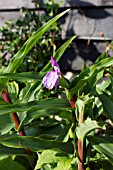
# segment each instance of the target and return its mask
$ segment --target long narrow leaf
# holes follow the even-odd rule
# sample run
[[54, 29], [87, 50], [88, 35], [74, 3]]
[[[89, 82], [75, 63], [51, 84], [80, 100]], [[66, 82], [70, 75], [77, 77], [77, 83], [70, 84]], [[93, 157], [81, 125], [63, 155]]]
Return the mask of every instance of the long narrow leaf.
[[45, 24], [36, 31], [26, 42], [23, 46], [15, 55], [10, 62], [8, 66], [4, 71], [6, 73], [11, 73], [16, 71], [16, 70], [19, 66], [24, 57], [26, 56], [31, 49], [37, 42], [40, 38], [51, 26], [55, 22], [62, 16], [69, 11], [69, 9], [65, 11], [60, 14], [59, 14]]
[[15, 80], [24, 81], [33, 80], [31, 79], [36, 80], [42, 80], [43, 76], [44, 78], [45, 73], [41, 73], [31, 72], [23, 72], [21, 73], [0, 73], [0, 78], [6, 78]]
[[[71, 38], [62, 45], [55, 53], [54, 57], [56, 60], [58, 62], [65, 51], [70, 44], [76, 37], [77, 36], [74, 36]], [[50, 62], [40, 71], [42, 72], [46, 72], [50, 70], [51, 66]]]
[[4, 156], [13, 155], [24, 155], [22, 154], [26, 155], [24, 154], [28, 155], [27, 154], [25, 150], [20, 148], [21, 149], [15, 148], [7, 147], [1, 144], [0, 145], [0, 156]]
[[97, 89], [97, 95], [101, 102], [103, 106], [103, 108], [107, 117], [109, 117], [113, 122], [113, 103], [107, 94], [99, 89], [98, 87]]
[[38, 151], [42, 151], [48, 149], [58, 149], [64, 152], [71, 153], [73, 153], [73, 147], [72, 143], [65, 143], [56, 141], [48, 140], [44, 140], [40, 138], [27, 136], [22, 137], [18, 137], [19, 136], [15, 137], [11, 137], [2, 139], [0, 139], [0, 143], [6, 146], [16, 148], [24, 148], [26, 147], [33, 151], [38, 152]]
[[39, 110], [37, 109], [42, 110], [66, 110], [70, 108], [70, 104], [69, 104], [68, 100], [62, 99], [42, 99], [44, 100], [34, 101], [33, 101], [25, 103], [9, 104], [5, 104], [7, 105], [0, 106], [0, 115], [13, 112], [21, 112], [28, 111], [32, 110], [30, 111]]

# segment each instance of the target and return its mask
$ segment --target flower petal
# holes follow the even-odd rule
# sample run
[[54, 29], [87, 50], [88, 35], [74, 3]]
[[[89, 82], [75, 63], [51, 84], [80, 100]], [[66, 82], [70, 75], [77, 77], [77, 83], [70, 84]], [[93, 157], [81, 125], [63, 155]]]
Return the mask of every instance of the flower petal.
[[51, 71], [47, 73], [45, 77], [44, 77], [42, 81], [45, 87], [49, 89], [52, 89], [55, 85], [55, 89], [56, 89], [58, 85], [58, 81], [60, 76], [56, 71]]
[[55, 59], [51, 56], [51, 64], [54, 68], [55, 71], [60, 72], [60, 69], [58, 64]]

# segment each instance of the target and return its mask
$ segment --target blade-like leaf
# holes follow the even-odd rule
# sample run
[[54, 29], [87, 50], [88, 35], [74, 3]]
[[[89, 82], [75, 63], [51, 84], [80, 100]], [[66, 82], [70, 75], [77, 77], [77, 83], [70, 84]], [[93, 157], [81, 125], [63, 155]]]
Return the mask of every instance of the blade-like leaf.
[[[77, 36], [74, 36], [71, 38], [62, 45], [55, 53], [54, 57], [57, 62], [58, 62], [65, 51], [70, 44], [75, 38]], [[50, 70], [51, 66], [50, 62], [40, 71], [42, 72], [46, 72]]]
[[113, 103], [110, 99], [110, 98], [106, 93], [102, 91], [98, 88], [97, 89], [97, 95], [101, 102], [106, 115], [108, 117], [112, 120], [113, 120]]
[[30, 149], [31, 150], [36, 152], [45, 150], [50, 149], [57, 149], [67, 153], [73, 153], [73, 147], [72, 143], [65, 143], [56, 141], [48, 140], [44, 140], [36, 137], [24, 136], [20, 137], [18, 136], [16, 137], [12, 137], [0, 139], [0, 143], [6, 146], [16, 148], [26, 148], [26, 147]]
[[72, 117], [72, 113], [71, 110], [64, 110], [66, 111], [62, 110], [54, 110], [50, 109], [49, 111], [47, 110], [39, 110], [31, 111], [31, 110], [26, 113], [27, 115], [24, 121], [26, 123], [30, 122], [35, 119], [43, 117], [47, 117], [52, 115], [53, 116], [54, 115], [55, 117], [55, 115], [67, 120], [67, 121], [71, 121]]
[[42, 99], [44, 100], [34, 101], [33, 101], [25, 103], [9, 104], [5, 104], [7, 105], [0, 106], [0, 115], [13, 112], [20, 112], [37, 110], [39, 109], [40, 110], [53, 110], [51, 109], [56, 110], [66, 110], [70, 108], [70, 104], [69, 104], [68, 100], [62, 99]]
[[31, 49], [37, 42], [40, 38], [50, 27], [55, 22], [62, 16], [69, 11], [69, 9], [65, 11], [60, 14], [59, 14], [52, 19], [46, 23], [35, 32], [26, 42], [23, 46], [15, 55], [10, 62], [8, 66], [4, 71], [6, 73], [10, 73], [15, 72], [17, 68], [23, 59], [28, 53]]
[[96, 60], [95, 63], [97, 63], [101, 61], [101, 60], [106, 58], [107, 56], [106, 57], [106, 52], [102, 53]]
[[111, 84], [111, 80], [109, 79], [107, 79], [101, 83], [97, 84], [97, 88], [103, 91], [107, 90], [106, 89], [106, 87], [107, 89], [110, 84]]
[[89, 136], [88, 134], [87, 138], [88, 140], [95, 149], [101, 153], [103, 153], [106, 157], [107, 155], [108, 159], [112, 162], [113, 165], [113, 137], [105, 136]]
[[[27, 113], [27, 118], [26, 116], [25, 122], [28, 121], [26, 122], [30, 122], [35, 119], [38, 118], [44, 117], [52, 115], [58, 115], [59, 117], [60, 113], [62, 113], [62, 111], [60, 112], [59, 110], [48, 110], [50, 111], [46, 110], [39, 110], [37, 111], [31, 111]], [[68, 112], [67, 113], [68, 115]]]
[[98, 125], [100, 124], [97, 122], [98, 121], [92, 120], [89, 118], [87, 118], [84, 122], [79, 125], [80, 126], [76, 128], [76, 134], [79, 139], [83, 139], [90, 131], [95, 129], [96, 128], [100, 128], [105, 129], [105, 126]]
[[0, 144], [0, 156], [4, 156], [13, 155], [24, 155], [22, 154], [27, 155], [26, 151], [23, 149], [21, 148], [17, 149], [19, 148], [14, 148], [3, 146], [5, 145]]
[[42, 80], [43, 76], [44, 78], [45, 73], [41, 73], [31, 72], [23, 72], [21, 73], [0, 73], [0, 78], [6, 78], [20, 81], [24, 81], [33, 80], [31, 79], [36, 80]]

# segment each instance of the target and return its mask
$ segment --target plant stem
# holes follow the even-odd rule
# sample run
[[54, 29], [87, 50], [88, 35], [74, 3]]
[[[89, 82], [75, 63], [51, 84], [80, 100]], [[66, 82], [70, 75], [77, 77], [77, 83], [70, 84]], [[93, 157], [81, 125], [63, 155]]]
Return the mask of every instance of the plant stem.
[[[19, 118], [17, 114], [18, 113], [10, 113], [12, 119], [15, 124], [16, 130], [19, 128], [20, 122]], [[12, 102], [10, 98], [9, 94], [6, 88], [2, 91], [2, 96], [5, 102], [13, 104], [12, 103]], [[18, 135], [21, 136], [26, 136], [25, 132], [23, 128], [22, 127], [20, 131], [19, 129]], [[23, 148], [28, 152], [26, 153], [31, 153], [31, 151], [27, 148]]]
[[[84, 145], [83, 147], [84, 144], [82, 140], [80, 139], [78, 139], [78, 154], [79, 158], [78, 165], [78, 170], [85, 170], [84, 159]], [[76, 104], [76, 95], [75, 95], [70, 99], [69, 100], [69, 101], [71, 105], [72, 108], [75, 108], [76, 107], [75, 102]], [[79, 113], [79, 116], [78, 125], [83, 122], [83, 118], [84, 120], [83, 115], [82, 113], [81, 113]], [[69, 93], [69, 90], [66, 90], [67, 94]]]
[[84, 159], [84, 154], [83, 141], [80, 139], [78, 139], [78, 154], [79, 158], [78, 165], [78, 170], [85, 170]]
[[[78, 139], [78, 154], [79, 158], [78, 165], [78, 170], [85, 170], [84, 159], [84, 149], [85, 151], [84, 145], [84, 141], [80, 139]], [[79, 120], [78, 124], [81, 125], [79, 124], [83, 122], [83, 114], [81, 113], [79, 113]]]

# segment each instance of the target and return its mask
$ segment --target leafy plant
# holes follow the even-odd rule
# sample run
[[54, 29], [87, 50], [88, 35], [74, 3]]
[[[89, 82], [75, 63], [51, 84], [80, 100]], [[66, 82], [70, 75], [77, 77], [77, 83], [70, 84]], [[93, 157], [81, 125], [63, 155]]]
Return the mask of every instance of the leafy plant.
[[[110, 129], [107, 126], [111, 123], [111, 128], [112, 130], [113, 111], [113, 67], [112, 69], [113, 61], [113, 57], [107, 57], [107, 52], [104, 52], [95, 62], [92, 66], [88, 67], [84, 66], [80, 74], [75, 77], [71, 82], [64, 77], [60, 71], [58, 62], [64, 52], [72, 41], [74, 40], [75, 36], [74, 36], [66, 42], [56, 51], [51, 59], [51, 64], [50, 62], [39, 72], [26, 72], [18, 73], [17, 70], [23, 60], [36, 43], [40, 42], [40, 37], [43, 36], [54, 23], [69, 10], [67, 10], [62, 13], [54, 17], [41, 27], [29, 38], [18, 52], [13, 57], [5, 69], [1, 70], [0, 77], [1, 94], [0, 103], [1, 101], [0, 110], [0, 116], [2, 121], [0, 123], [1, 132], [0, 141], [0, 169], [16, 166], [18, 170], [25, 169], [29, 170], [33, 169], [48, 170], [86, 170], [92, 169], [104, 170], [113, 168], [113, 139], [112, 132], [108, 133]], [[58, 96], [62, 92], [66, 92], [66, 98], [61, 100]], [[19, 82], [23, 83], [23, 88], [20, 89]], [[111, 43], [109, 47], [113, 47]], [[54, 70], [51, 70], [53, 66]], [[111, 122], [107, 124], [107, 121]], [[6, 163], [4, 167], [4, 162]], [[54, 89], [55, 86], [56, 92]]]

